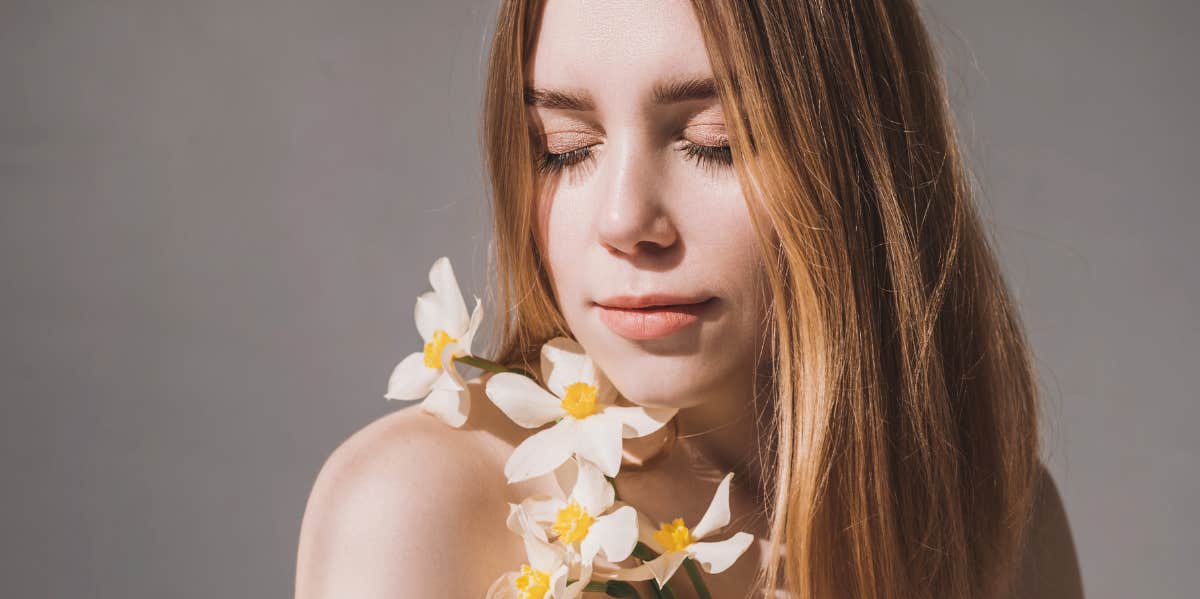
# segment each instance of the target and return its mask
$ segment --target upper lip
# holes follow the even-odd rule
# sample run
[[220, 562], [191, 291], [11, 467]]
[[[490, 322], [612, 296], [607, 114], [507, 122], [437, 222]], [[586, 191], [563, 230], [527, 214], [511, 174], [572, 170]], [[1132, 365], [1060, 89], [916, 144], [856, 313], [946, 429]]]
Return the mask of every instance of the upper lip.
[[695, 304], [707, 301], [711, 296], [694, 295], [688, 296], [664, 293], [653, 293], [641, 295], [628, 295], [612, 296], [595, 302], [603, 307], [629, 309]]

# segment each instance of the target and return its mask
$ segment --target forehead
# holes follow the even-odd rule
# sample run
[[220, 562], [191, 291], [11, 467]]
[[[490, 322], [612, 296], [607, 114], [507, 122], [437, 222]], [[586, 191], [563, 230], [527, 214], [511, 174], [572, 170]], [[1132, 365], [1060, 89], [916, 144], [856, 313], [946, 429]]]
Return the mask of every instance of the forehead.
[[650, 94], [655, 85], [665, 79], [676, 79], [680, 77], [711, 77], [711, 68], [698, 24], [689, 0], [547, 0], [531, 63], [531, 84], [539, 88], [567, 88], [587, 92], [601, 106], [633, 100]]

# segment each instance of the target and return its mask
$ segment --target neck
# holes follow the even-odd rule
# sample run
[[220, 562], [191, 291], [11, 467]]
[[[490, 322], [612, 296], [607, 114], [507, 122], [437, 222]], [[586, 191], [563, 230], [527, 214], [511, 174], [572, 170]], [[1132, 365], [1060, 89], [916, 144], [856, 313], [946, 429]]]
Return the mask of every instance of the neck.
[[680, 410], [673, 423], [645, 437], [626, 440], [624, 446], [628, 463], [635, 468], [654, 469], [669, 453], [671, 462], [685, 467], [697, 477], [718, 480], [729, 472], [734, 472], [736, 484], [753, 493], [760, 502], [764, 501], [762, 461], [769, 451], [766, 424], [771, 416], [771, 398], [762, 396], [755, 400], [752, 380], [746, 379], [713, 391], [708, 401]]

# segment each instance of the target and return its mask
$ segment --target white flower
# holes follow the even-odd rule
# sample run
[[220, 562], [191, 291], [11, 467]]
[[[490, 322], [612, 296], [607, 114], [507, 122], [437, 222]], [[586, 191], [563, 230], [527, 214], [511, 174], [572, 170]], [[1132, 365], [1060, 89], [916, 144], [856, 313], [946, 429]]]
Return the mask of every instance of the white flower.
[[[568, 562], [568, 556], [563, 548], [554, 546], [528, 532], [523, 535], [527, 560], [520, 570], [504, 574], [491, 585], [486, 594], [486, 599], [577, 599], [582, 593], [584, 588], [592, 579], [590, 565]], [[568, 585], [568, 579], [575, 580]]]
[[513, 421], [526, 428], [535, 428], [557, 420], [552, 427], [533, 434], [517, 447], [505, 465], [505, 474], [509, 482], [513, 483], [551, 472], [573, 455], [594, 463], [606, 476], [615, 476], [619, 470], [622, 452], [622, 439], [645, 436], [662, 427], [678, 411], [673, 408], [648, 408], [615, 406], [616, 390], [575, 340], [558, 336], [544, 344], [541, 350], [541, 371], [547, 382], [548, 391], [529, 378], [515, 373], [497, 373], [489, 379], [485, 388], [487, 396]]
[[661, 587], [671, 578], [686, 558], [692, 558], [708, 573], [720, 573], [727, 569], [749, 548], [754, 538], [751, 534], [742, 531], [723, 541], [705, 542], [700, 540], [728, 525], [730, 519], [729, 488], [733, 473], [728, 473], [721, 482], [705, 514], [694, 528], [688, 529], [681, 518], [677, 518], [655, 530], [652, 524], [644, 519], [639, 520], [639, 540], [661, 555], [657, 558], [621, 573], [618, 579], [635, 580], [653, 577]]
[[598, 553], [603, 552], [606, 559], [612, 562], [622, 561], [631, 554], [638, 539], [638, 526], [637, 513], [631, 505], [621, 505], [610, 513], [605, 513], [615, 505], [615, 490], [595, 465], [583, 460], [574, 460], [577, 465], [574, 483], [568, 483], [570, 492], [566, 499], [548, 498], [529, 498], [518, 504], [510, 504], [510, 514], [507, 523], [510, 529], [519, 534], [530, 531], [541, 540], [548, 540], [551, 532], [557, 541], [579, 556], [583, 564], [590, 566]]
[[423, 351], [411, 353], [395, 367], [389, 379], [387, 393], [383, 396], [390, 400], [422, 400], [421, 408], [454, 427], [460, 427], [466, 420], [470, 405], [470, 397], [465, 382], [453, 365], [453, 358], [471, 355], [471, 343], [482, 318], [481, 301], [476, 296], [474, 311], [468, 316], [466, 306], [448, 258], [442, 257], [435, 261], [429, 272], [429, 281], [434, 290], [421, 294], [416, 301], [414, 312], [417, 329], [425, 342]]

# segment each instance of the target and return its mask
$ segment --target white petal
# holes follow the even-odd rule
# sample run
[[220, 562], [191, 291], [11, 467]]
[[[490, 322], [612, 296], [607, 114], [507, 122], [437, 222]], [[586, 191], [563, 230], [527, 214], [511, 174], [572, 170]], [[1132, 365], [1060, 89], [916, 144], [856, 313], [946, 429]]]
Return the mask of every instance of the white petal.
[[506, 526], [510, 531], [522, 536], [535, 526], [524, 510], [522, 504], [509, 503], [509, 512], [506, 518]]
[[564, 562], [564, 551], [559, 547], [541, 540], [530, 534], [523, 535], [526, 554], [530, 567], [547, 572], [555, 572]]
[[[585, 382], [589, 384], [595, 384], [594, 377], [591, 376], [592, 367], [588, 365], [590, 360], [578, 342], [566, 337], [556, 337], [546, 342], [541, 349], [541, 372], [547, 383], [547, 388], [558, 397], [564, 397], [566, 386], [576, 382]], [[584, 380], [585, 373], [589, 379]]]
[[580, 363], [578, 375], [576, 380], [592, 385], [598, 386], [597, 369], [593, 360], [584, 354], [585, 359]]
[[[555, 587], [554, 599], [577, 599], [582, 593], [587, 584], [593, 579], [591, 566], [585, 564], [579, 574], [579, 578], [573, 583], [560, 590], [556, 585]], [[561, 578], [564, 582], [567, 577], [565, 572]]]
[[567, 580], [569, 572], [569, 567], [564, 564], [551, 574], [550, 587], [547, 597], [559, 599], [566, 596]]
[[580, 559], [585, 563], [592, 563], [601, 548], [598, 539], [589, 540], [596, 524], [592, 524], [588, 531], [588, 536], [583, 539], [580, 543], [580, 551], [579, 549]]
[[484, 599], [518, 599], [518, 591], [515, 585], [515, 580], [518, 576], [518, 572], [508, 572], [499, 577], [489, 588]]
[[471, 396], [467, 390], [457, 391], [438, 389], [433, 389], [420, 405], [421, 409], [437, 417], [452, 427], [459, 428], [466, 422], [469, 412]]
[[553, 475], [564, 500], [569, 499], [577, 481], [580, 461], [578, 456], [565, 462], [553, 471]]
[[603, 415], [616, 419], [622, 423], [622, 437], [627, 438], [633, 438], [645, 436], [658, 430], [673, 418], [679, 410], [672, 408], [645, 408], [638, 406], [612, 406], [604, 409]]
[[424, 365], [424, 352], [414, 352], [405, 357], [393, 370], [389, 378], [387, 391], [384, 397], [390, 400], [414, 400], [423, 398], [428, 395], [435, 381], [441, 373], [441, 369], [430, 368]]
[[423, 340], [427, 342], [433, 339], [435, 331], [439, 329], [445, 329], [447, 319], [442, 313], [442, 309], [436, 293], [432, 291], [427, 291], [418, 296], [414, 310], [414, 316], [417, 328]]
[[573, 427], [564, 420], [549, 428], [538, 432], [529, 437], [517, 446], [505, 464], [504, 470], [507, 481], [511, 484], [550, 472], [568, 459], [572, 450]]
[[727, 525], [730, 520], [730, 510], [729, 501], [730, 485], [733, 474], [732, 472], [726, 475], [719, 484], [705, 513], [697, 525], [692, 528], [691, 534], [697, 539], [701, 539]]
[[439, 359], [444, 367], [440, 369], [442, 373], [434, 382], [432, 389], [441, 389], [451, 391], [463, 391], [467, 389], [467, 383], [456, 368], [453, 359], [456, 354], [461, 353], [461, 349], [457, 343], [447, 343], [442, 349]]
[[481, 323], [483, 317], [482, 304], [479, 297], [474, 295], [475, 305], [471, 313], [468, 329], [459, 336], [459, 343], [462, 347], [465, 355], [472, 355], [471, 345]]
[[556, 514], [564, 505], [560, 500], [535, 498], [527, 498], [519, 504], [509, 504], [510, 508], [506, 522], [506, 526], [513, 532], [522, 536], [528, 532], [543, 541], [548, 541], [546, 530], [547, 525], [554, 522]]
[[528, 498], [522, 502], [525, 506], [525, 510], [534, 523], [541, 525], [551, 525], [556, 519], [557, 515], [560, 510], [566, 507], [566, 503], [559, 499], [538, 497], [540, 498]]
[[464, 391], [465, 387], [459, 385], [457, 381], [456, 377], [452, 376], [449, 371], [443, 369], [435, 380], [431, 386], [431, 391], [440, 390], [450, 392], [455, 392]]
[[585, 564], [590, 564], [599, 551], [603, 551], [606, 559], [612, 562], [624, 561], [632, 553], [638, 537], [637, 514], [633, 507], [627, 505], [609, 514], [597, 518], [588, 529], [587, 535], [581, 543], [581, 553]]
[[535, 428], [564, 416], [565, 412], [561, 405], [561, 400], [551, 394], [531, 379], [523, 375], [507, 372], [501, 372], [491, 376], [485, 386], [485, 393], [498, 408], [517, 424], [526, 428]]
[[649, 568], [660, 587], [666, 584], [678, 569], [683, 562], [689, 555], [685, 552], [680, 551], [678, 552], [667, 552], [652, 560], [643, 564]]
[[738, 532], [727, 540], [716, 542], [695, 542], [688, 546], [688, 552], [701, 566], [704, 571], [715, 574], [722, 572], [730, 566], [747, 550], [754, 540], [753, 535], [745, 532]]
[[602, 513], [611, 506], [615, 498], [615, 491], [610, 483], [604, 478], [604, 474], [593, 464], [586, 460], [576, 460], [578, 467], [578, 474], [571, 495], [581, 506], [585, 511], [594, 516]]
[[443, 328], [449, 333], [461, 333], [467, 330], [469, 323], [469, 318], [466, 306], [449, 260], [444, 256], [435, 261], [429, 273], [429, 280], [431, 285], [436, 293], [441, 312]]
[[[604, 475], [615, 477], [619, 470], [621, 459], [622, 443], [620, 422], [613, 419], [587, 417], [576, 422], [577, 433], [573, 439], [575, 452], [582, 458], [590, 461], [597, 466]], [[562, 422], [575, 420], [568, 416]]]

